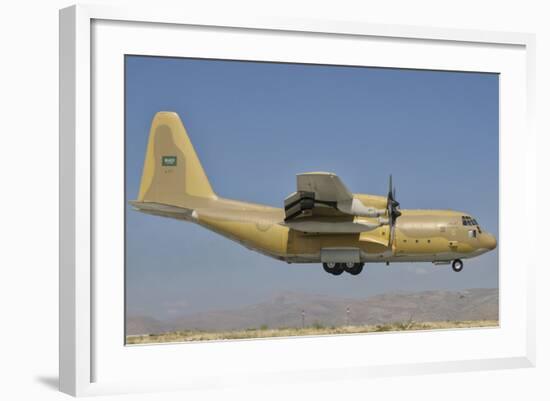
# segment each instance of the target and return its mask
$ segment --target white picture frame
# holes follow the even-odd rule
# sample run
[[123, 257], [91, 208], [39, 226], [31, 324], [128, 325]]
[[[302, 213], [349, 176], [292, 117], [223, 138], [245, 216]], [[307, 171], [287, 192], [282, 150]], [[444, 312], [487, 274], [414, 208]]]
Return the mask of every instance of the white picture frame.
[[[61, 10], [60, 15], [60, 390], [73, 395], [83, 395], [204, 388], [251, 384], [366, 377], [535, 366], [534, 280], [535, 260], [529, 243], [514, 234], [514, 220], [527, 222], [527, 232], [535, 232], [536, 209], [527, 203], [527, 194], [535, 191], [535, 135], [532, 125], [534, 74], [534, 36], [530, 34], [368, 24], [363, 22], [300, 20], [273, 18], [237, 19], [225, 16], [189, 14], [179, 10], [78, 5]], [[117, 165], [107, 165], [120, 155], [120, 97], [122, 93], [118, 80], [123, 72], [112, 67], [111, 59], [120, 62], [120, 54], [143, 51], [172, 56], [175, 46], [168, 40], [159, 40], [170, 35], [189, 35], [185, 27], [191, 27], [204, 49], [186, 50], [197, 56], [209, 51], [219, 51], [208, 38], [224, 36], [227, 40], [246, 40], [247, 35], [259, 35], [272, 46], [261, 46], [257, 56], [228, 54], [219, 58], [246, 57], [299, 61], [298, 53], [276, 53], [277, 45], [289, 38], [297, 43], [318, 40], [365, 41], [380, 66], [437, 69], [480, 70], [501, 73], [501, 157], [500, 166], [501, 198], [500, 251], [501, 269], [501, 326], [496, 329], [431, 333], [405, 333], [386, 335], [265, 340], [189, 345], [184, 349], [177, 345], [136, 347], [127, 352], [119, 330], [121, 311], [117, 308], [107, 314], [105, 302], [119, 306], [120, 275], [113, 277], [109, 286], [101, 269], [105, 257], [116, 259], [116, 249], [107, 250], [102, 243], [120, 244], [117, 230], [111, 230], [114, 237], [102, 232], [106, 220], [117, 222], [117, 216], [109, 216], [109, 207], [101, 197], [102, 173], [116, 171]], [[199, 368], [181, 378], [177, 375], [139, 379], [131, 369], [132, 364], [142, 360], [145, 365], [170, 367], [183, 349], [188, 360], [218, 360], [219, 370], [209, 373]], [[341, 360], [338, 351], [351, 346], [369, 348], [364, 339], [373, 344], [368, 363], [361, 352]], [[460, 345], [436, 358], [437, 347], [452, 343], [473, 344], [482, 336], [484, 343], [470, 352]], [[303, 363], [286, 370], [287, 360], [276, 358], [283, 352], [302, 356]], [[263, 351], [265, 360], [252, 371], [234, 361], [238, 358], [249, 362]], [[97, 102], [103, 91], [92, 82], [95, 75], [96, 83], [104, 79], [112, 90], [105, 102]], [[405, 351], [396, 359], [374, 350], [390, 346], [394, 349], [412, 350], [416, 347], [417, 352]], [[99, 127], [115, 134], [112, 143], [93, 136]], [[426, 55], [415, 62], [401, 60], [410, 56], [409, 48]], [[513, 242], [528, 248], [527, 256], [520, 254], [507, 245]], [[336, 48], [327, 57], [353, 57], [345, 46], [340, 55]], [[434, 344], [434, 356], [417, 348], [420, 344]], [[395, 55], [379, 46], [384, 40], [384, 47], [401, 46]], [[436, 65], [429, 56], [436, 51], [442, 59]], [[128, 375], [123, 375], [119, 362], [128, 368]], [[465, 54], [464, 62], [458, 62], [456, 54]], [[321, 347], [326, 350], [322, 358], [316, 358]], [[105, 108], [118, 115], [106, 117]], [[149, 29], [146, 36], [139, 37], [142, 29]], [[110, 185], [117, 185], [115, 172]], [[508, 269], [514, 263], [519, 269]], [[518, 97], [511, 97], [512, 88]]]

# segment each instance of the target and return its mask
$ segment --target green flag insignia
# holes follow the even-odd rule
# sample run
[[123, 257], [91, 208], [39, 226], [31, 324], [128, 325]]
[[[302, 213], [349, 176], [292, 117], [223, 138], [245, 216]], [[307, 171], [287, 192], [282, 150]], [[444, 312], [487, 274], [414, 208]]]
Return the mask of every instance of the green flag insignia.
[[162, 166], [170, 166], [168, 167], [176, 166], [177, 164], [177, 157], [175, 156], [162, 156]]

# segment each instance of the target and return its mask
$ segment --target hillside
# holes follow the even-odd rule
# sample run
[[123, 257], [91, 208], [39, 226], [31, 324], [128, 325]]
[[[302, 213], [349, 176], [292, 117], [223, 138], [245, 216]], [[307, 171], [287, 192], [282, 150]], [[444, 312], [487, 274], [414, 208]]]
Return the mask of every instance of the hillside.
[[364, 299], [329, 297], [321, 295], [290, 292], [280, 294], [264, 302], [233, 309], [215, 310], [181, 316], [170, 321], [163, 322], [147, 317], [127, 317], [127, 335], [148, 334], [175, 331], [195, 330], [202, 331], [226, 331], [259, 328], [299, 328], [303, 326], [355, 326], [376, 325], [410, 321], [421, 322], [498, 320], [498, 289], [470, 289], [458, 291], [432, 291], [393, 293], [373, 296]]

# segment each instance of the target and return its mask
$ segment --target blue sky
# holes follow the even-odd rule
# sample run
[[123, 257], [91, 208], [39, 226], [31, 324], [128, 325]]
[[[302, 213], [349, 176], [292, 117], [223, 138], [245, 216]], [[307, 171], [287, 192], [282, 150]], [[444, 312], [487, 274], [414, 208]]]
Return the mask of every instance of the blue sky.
[[[151, 119], [157, 111], [176, 111], [181, 117], [215, 192], [224, 197], [282, 207], [283, 199], [295, 189], [295, 174], [308, 171], [330, 171], [338, 174], [352, 192], [386, 195], [389, 173], [393, 175], [401, 208], [429, 208], [461, 210], [472, 214], [485, 229], [498, 236], [498, 75], [494, 74], [313, 65], [126, 56], [126, 201], [137, 197]], [[144, 315], [165, 319], [191, 312], [230, 307], [263, 301], [280, 292], [293, 291], [352, 297], [362, 297], [390, 291], [413, 291], [431, 289], [453, 289], [498, 286], [498, 256], [496, 251], [465, 262], [464, 270], [457, 275], [447, 266], [434, 267], [431, 263], [409, 264], [369, 264], [357, 278], [346, 274], [336, 277], [325, 273], [318, 264], [289, 265], [255, 253], [196, 225], [138, 213], [126, 204], [126, 287], [128, 315]]]

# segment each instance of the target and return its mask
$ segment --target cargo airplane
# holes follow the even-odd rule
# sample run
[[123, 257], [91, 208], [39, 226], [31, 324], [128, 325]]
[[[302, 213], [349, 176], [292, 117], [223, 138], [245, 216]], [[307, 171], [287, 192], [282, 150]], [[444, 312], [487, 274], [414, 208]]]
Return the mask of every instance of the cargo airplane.
[[213, 190], [179, 116], [173, 112], [158, 112], [152, 121], [137, 200], [129, 202], [136, 210], [148, 214], [192, 222], [237, 242], [252, 250], [288, 263], [321, 263], [326, 272], [337, 276], [345, 272], [355, 276], [361, 272], [365, 263], [376, 262], [431, 262], [435, 264], [449, 264], [457, 273], [463, 269], [463, 259], [475, 257], [494, 249], [498, 245], [495, 237], [483, 229], [473, 217], [466, 213], [449, 210], [401, 210], [390, 175], [388, 195], [384, 196], [351, 193], [336, 174], [325, 172], [298, 173], [296, 191], [287, 197], [282, 208], [228, 199], [218, 196]]

